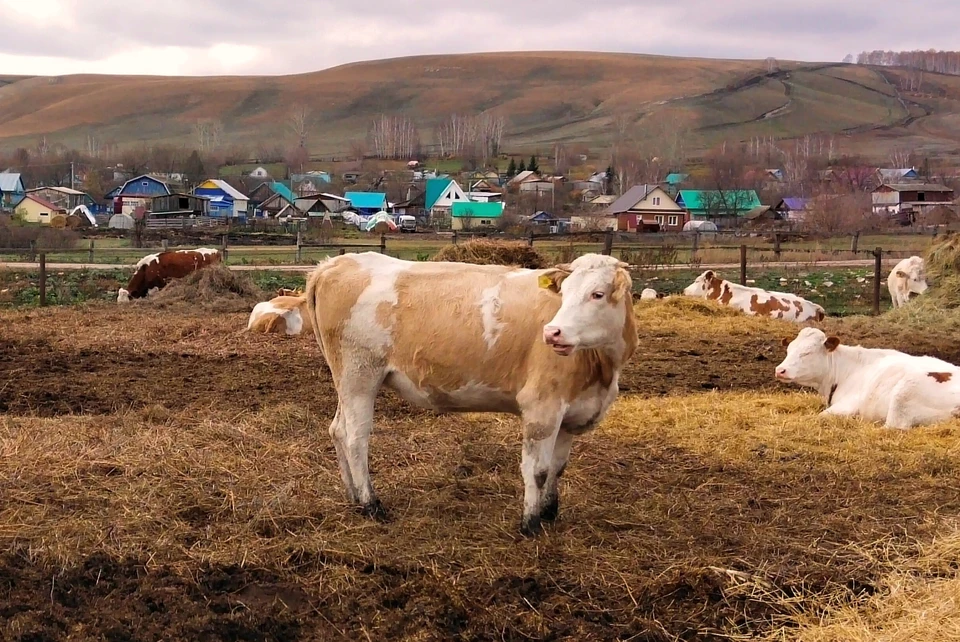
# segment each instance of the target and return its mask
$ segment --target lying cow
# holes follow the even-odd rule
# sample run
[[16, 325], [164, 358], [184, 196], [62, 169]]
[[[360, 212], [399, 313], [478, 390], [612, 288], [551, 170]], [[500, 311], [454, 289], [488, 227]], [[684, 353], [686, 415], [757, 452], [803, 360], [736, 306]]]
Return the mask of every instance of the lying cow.
[[277, 290], [277, 297], [290, 296], [296, 297], [299, 296], [303, 296], [303, 290], [299, 288], [294, 289], [282, 288], [282, 287]]
[[271, 333], [279, 333], [294, 336], [311, 331], [309, 320], [304, 308], [306, 300], [305, 296], [289, 296], [283, 295], [257, 304], [252, 311], [248, 321], [247, 329], [254, 332]]
[[662, 297], [657, 292], [657, 291], [651, 288], [645, 288], [640, 295], [640, 301], [655, 300]]
[[751, 316], [763, 316], [802, 323], [811, 320], [822, 321], [825, 315], [824, 309], [819, 305], [792, 294], [764, 290], [759, 288], [740, 285], [721, 279], [711, 270], [707, 270], [697, 277], [695, 281], [682, 291], [685, 296], [697, 297], [716, 301], [722, 305], [733, 307]]
[[905, 429], [920, 425], [947, 420], [960, 415], [960, 367], [930, 356], [913, 356], [894, 350], [841, 345], [837, 337], [828, 337], [820, 330], [808, 327], [801, 330], [793, 342], [783, 341], [787, 348], [787, 357], [776, 367], [775, 376], [779, 380], [817, 389], [828, 405], [821, 415], [859, 416], [868, 421], [884, 421], [887, 427]]
[[887, 286], [895, 309], [907, 303], [910, 299], [911, 294], [923, 294], [928, 288], [925, 272], [924, 259], [918, 256], [914, 256], [901, 260], [893, 269], [887, 279]]
[[198, 269], [220, 262], [221, 256], [217, 249], [199, 248], [195, 250], [180, 250], [157, 253], [143, 257], [135, 266], [135, 271], [126, 288], [120, 288], [118, 292], [117, 303], [126, 303], [131, 299], [142, 298], [162, 288], [171, 280], [183, 277]]
[[603, 418], [617, 395], [619, 372], [638, 345], [627, 265], [612, 257], [590, 254], [554, 268], [534, 270], [494, 265], [406, 261], [371, 252], [333, 257], [320, 264], [308, 280], [306, 296], [318, 343], [329, 366], [338, 392], [338, 408], [330, 428], [347, 497], [367, 515], [385, 520], [386, 514], [374, 491], [368, 469], [368, 442], [373, 427], [374, 401], [383, 384], [414, 405], [442, 412], [501, 412], [521, 416], [523, 427], [521, 474], [525, 485], [521, 531], [525, 536], [541, 532], [541, 520], [554, 520], [559, 511], [557, 482], [568, 461], [574, 437], [588, 432]]

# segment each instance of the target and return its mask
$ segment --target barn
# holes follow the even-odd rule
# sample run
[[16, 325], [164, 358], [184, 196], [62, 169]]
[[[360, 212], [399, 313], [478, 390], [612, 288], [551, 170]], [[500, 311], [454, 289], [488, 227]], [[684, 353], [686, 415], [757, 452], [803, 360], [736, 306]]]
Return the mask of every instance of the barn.
[[113, 213], [131, 214], [138, 207], [150, 207], [153, 198], [160, 196], [169, 196], [171, 191], [166, 183], [155, 177], [144, 174], [131, 179], [126, 182], [117, 190], [113, 200]]

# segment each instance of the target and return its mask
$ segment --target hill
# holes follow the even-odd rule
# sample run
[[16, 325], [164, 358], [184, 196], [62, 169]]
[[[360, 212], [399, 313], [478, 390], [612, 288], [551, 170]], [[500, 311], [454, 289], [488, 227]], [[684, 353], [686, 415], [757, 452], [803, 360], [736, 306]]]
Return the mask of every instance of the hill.
[[431, 144], [435, 125], [452, 114], [472, 114], [488, 109], [508, 118], [503, 144], [510, 150], [548, 150], [556, 141], [603, 145], [619, 134], [642, 135], [652, 129], [683, 129], [688, 149], [701, 149], [723, 139], [741, 140], [756, 136], [794, 137], [823, 132], [842, 134], [842, 149], [884, 155], [895, 145], [944, 154], [953, 153], [960, 139], [960, 77], [925, 74], [921, 94], [902, 95], [900, 87], [907, 70], [848, 65], [781, 62], [771, 71], [765, 61], [700, 59], [605, 53], [535, 52], [410, 57], [351, 64], [309, 74], [265, 77], [146, 77], [126, 76], [0, 77], [0, 147], [33, 146], [39, 136], [84, 150], [88, 137], [120, 145], [163, 142], [197, 146], [196, 123], [207, 118], [221, 123], [221, 141], [254, 149], [260, 142], [294, 144], [291, 115], [296, 105], [307, 105], [311, 112], [308, 145], [313, 154], [344, 155], [355, 141], [364, 139], [373, 119], [380, 114], [407, 115], [416, 122], [424, 143]]

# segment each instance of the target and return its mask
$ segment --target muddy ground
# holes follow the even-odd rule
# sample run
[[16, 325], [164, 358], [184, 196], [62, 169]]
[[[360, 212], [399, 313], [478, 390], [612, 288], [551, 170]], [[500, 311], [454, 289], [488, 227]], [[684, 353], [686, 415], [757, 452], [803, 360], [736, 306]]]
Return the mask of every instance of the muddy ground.
[[[762, 571], [783, 598], [795, 593], [846, 591], [850, 598], [867, 591], [883, 568], [854, 551], [880, 541], [908, 542], [932, 533], [931, 513], [960, 511], [958, 485], [926, 477], [899, 480], [895, 495], [880, 482], [799, 466], [782, 467], [760, 452], [750, 465], [697, 455], [659, 437], [598, 431], [579, 442], [563, 492], [561, 518], [540, 540], [523, 540], [515, 534], [521, 497], [517, 424], [496, 418], [439, 417], [408, 407], [388, 393], [381, 398], [371, 456], [374, 479], [392, 516], [388, 524], [371, 524], [344, 506], [326, 429], [337, 401], [328, 375], [312, 339], [246, 335], [244, 314], [215, 314], [99, 304], [74, 308], [0, 312], [0, 406], [9, 436], [26, 429], [69, 432], [117, 427], [125, 433], [110, 457], [74, 457], [70, 475], [52, 469], [4, 467], [0, 498], [7, 511], [0, 523], [0, 638], [15, 640], [530, 640], [717, 640], [774, 630], [787, 609], [775, 600], [731, 589], [730, 577], [710, 568]], [[675, 331], [667, 318], [660, 327], [642, 327], [640, 349], [621, 379], [622, 394], [655, 396], [730, 390], [779, 389], [770, 374], [784, 352], [773, 334], [703, 336]], [[208, 462], [226, 455], [224, 440], [205, 430], [237, 430], [250, 439], [249, 420], [288, 411], [292, 404], [310, 411], [262, 444], [257, 477], [240, 465], [228, 474]], [[169, 473], [169, 485], [193, 489], [166, 495], [164, 472], [144, 481], [173, 451], [144, 446], [141, 460], [130, 454], [159, 431], [174, 444], [179, 439], [206, 458], [204, 467]], [[254, 499], [285, 483], [297, 510], [266, 522], [223, 499], [227, 482]], [[141, 533], [126, 512], [137, 483], [158, 493]], [[927, 351], [960, 362], [960, 347], [942, 342]], [[217, 547], [229, 540], [237, 547], [231, 554]]]

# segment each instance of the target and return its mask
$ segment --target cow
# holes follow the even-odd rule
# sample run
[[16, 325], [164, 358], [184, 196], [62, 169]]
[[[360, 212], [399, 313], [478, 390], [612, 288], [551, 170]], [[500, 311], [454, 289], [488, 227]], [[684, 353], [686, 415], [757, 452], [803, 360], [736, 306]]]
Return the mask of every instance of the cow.
[[787, 348], [787, 357], [775, 368], [775, 377], [779, 380], [817, 389], [828, 405], [820, 415], [859, 416], [868, 421], [885, 423], [885, 427], [902, 429], [947, 420], [960, 415], [960, 367], [930, 356], [914, 356], [895, 350], [841, 345], [839, 339], [815, 328], [808, 327], [802, 329], [793, 341], [782, 339]]
[[309, 324], [309, 318], [303, 309], [306, 301], [306, 296], [290, 296], [282, 295], [267, 301], [258, 303], [253, 309], [248, 320], [247, 330], [256, 332], [269, 333], [281, 333], [290, 336], [295, 336], [312, 330]]
[[591, 430], [602, 420], [618, 394], [618, 375], [638, 345], [628, 265], [610, 256], [587, 254], [569, 263], [545, 269], [443, 262], [413, 262], [369, 252], [328, 258], [312, 272], [306, 286], [307, 308], [318, 344], [329, 367], [338, 395], [338, 407], [329, 429], [348, 499], [366, 516], [385, 521], [387, 514], [372, 486], [368, 468], [368, 444], [373, 425], [375, 397], [384, 384], [411, 404], [439, 412], [498, 412], [520, 416], [522, 425], [521, 471], [524, 493], [520, 531], [525, 537], [540, 534], [543, 521], [555, 520], [559, 509], [557, 482], [566, 467], [574, 438]]
[[711, 270], [706, 270], [690, 285], [682, 291], [685, 296], [704, 298], [742, 311], [750, 316], [762, 316], [801, 323], [812, 320], [822, 321], [826, 315], [822, 306], [792, 294], [764, 290], [759, 288], [740, 285], [721, 279]]
[[296, 297], [299, 296], [303, 296], [303, 290], [299, 288], [294, 289], [284, 288], [282, 287], [277, 290], [277, 297], [292, 296]]
[[133, 299], [147, 297], [151, 292], [162, 288], [171, 280], [183, 277], [198, 269], [220, 262], [221, 256], [217, 249], [199, 248], [195, 250], [183, 250], [169, 251], [148, 255], [139, 260], [135, 267], [134, 273], [126, 287], [118, 290], [117, 303], [125, 303]]
[[893, 269], [887, 279], [887, 284], [894, 308], [901, 307], [909, 301], [911, 294], [923, 294], [928, 288], [926, 278], [924, 260], [918, 256], [911, 256], [900, 261]]
[[640, 295], [640, 301], [655, 300], [661, 297], [658, 295], [657, 291], [651, 288], [645, 288]]

